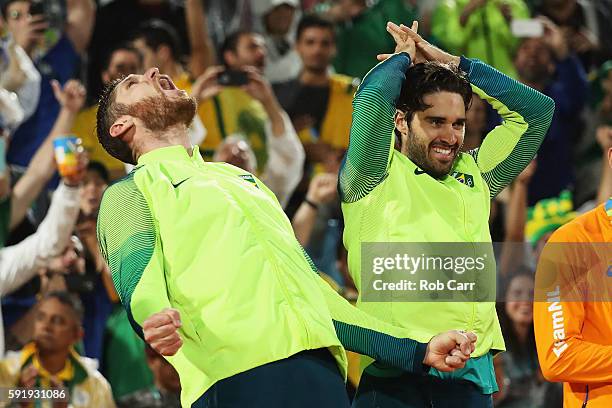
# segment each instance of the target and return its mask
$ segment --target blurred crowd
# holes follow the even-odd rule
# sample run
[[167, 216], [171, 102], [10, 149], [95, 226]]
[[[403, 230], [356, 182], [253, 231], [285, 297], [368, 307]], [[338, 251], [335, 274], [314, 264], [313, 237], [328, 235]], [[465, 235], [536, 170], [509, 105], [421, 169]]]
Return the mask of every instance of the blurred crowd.
[[[347, 272], [346, 253], [342, 240], [343, 223], [337, 191], [337, 175], [349, 142], [353, 95], [365, 74], [376, 64], [376, 54], [394, 51], [394, 41], [385, 30], [386, 22], [420, 22], [419, 32], [431, 42], [456, 55], [477, 58], [553, 98], [556, 104], [553, 122], [534, 162], [493, 202], [490, 223], [493, 242], [499, 242], [499, 314], [508, 351], [495, 359], [500, 392], [495, 395], [496, 407], [561, 407], [561, 387], [544, 381], [539, 369], [534, 340], [532, 305], [534, 268], [543, 245], [554, 230], [612, 195], [612, 173], [604, 156], [612, 141], [612, 0], [332, 0], [0, 0], [0, 289], [3, 321], [0, 327], [0, 386], [31, 386], [68, 387], [74, 407], [179, 407], [180, 382], [174, 369], [135, 335], [115, 292], [109, 271], [97, 247], [96, 216], [105, 188], [132, 169], [107, 154], [96, 139], [97, 99], [105, 84], [154, 66], [198, 100], [198, 112], [190, 129], [190, 138], [208, 160], [226, 161], [259, 176], [275, 194], [292, 222], [297, 238], [330, 283], [351, 301], [358, 295]], [[478, 148], [500, 119], [489, 105], [475, 96], [467, 115], [464, 151]], [[69, 176], [58, 176], [52, 141], [68, 134], [82, 139], [78, 170]], [[359, 381], [358, 360], [353, 358], [348, 391]]]

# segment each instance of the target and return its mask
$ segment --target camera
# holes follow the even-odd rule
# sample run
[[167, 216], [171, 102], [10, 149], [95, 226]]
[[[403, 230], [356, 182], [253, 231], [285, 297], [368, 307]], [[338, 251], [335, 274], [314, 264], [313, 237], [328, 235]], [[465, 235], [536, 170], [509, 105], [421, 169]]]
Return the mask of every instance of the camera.
[[243, 71], [237, 70], [225, 70], [219, 74], [217, 81], [219, 85], [228, 86], [240, 86], [248, 84], [249, 80], [247, 73]]

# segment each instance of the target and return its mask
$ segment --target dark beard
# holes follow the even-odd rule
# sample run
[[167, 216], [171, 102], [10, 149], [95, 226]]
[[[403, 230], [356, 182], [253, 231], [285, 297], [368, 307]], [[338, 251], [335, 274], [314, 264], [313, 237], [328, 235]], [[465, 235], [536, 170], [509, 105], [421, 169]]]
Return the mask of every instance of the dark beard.
[[448, 175], [456, 163], [460, 146], [455, 151], [455, 156], [449, 167], [444, 169], [438, 168], [433, 165], [428, 157], [428, 150], [429, 146], [419, 143], [416, 136], [412, 133], [409, 133], [407, 140], [407, 148], [406, 153], [407, 157], [421, 169], [432, 177], [438, 179], [440, 179]]
[[148, 130], [155, 131], [163, 131], [171, 127], [180, 124], [184, 124], [188, 128], [191, 124], [196, 112], [197, 105], [194, 99], [186, 96], [176, 100], [171, 100], [161, 95], [160, 96], [150, 97], [126, 107], [126, 114], [141, 119]]

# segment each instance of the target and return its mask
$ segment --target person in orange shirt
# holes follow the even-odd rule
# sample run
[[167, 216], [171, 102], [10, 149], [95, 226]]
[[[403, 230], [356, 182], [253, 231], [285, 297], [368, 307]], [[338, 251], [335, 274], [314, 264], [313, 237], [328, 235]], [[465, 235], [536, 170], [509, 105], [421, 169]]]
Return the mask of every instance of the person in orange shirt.
[[[612, 196], [606, 202], [561, 227], [551, 236], [538, 264], [535, 289], [534, 320], [536, 344], [542, 372], [545, 378], [550, 381], [564, 382], [564, 408], [612, 408]], [[612, 140], [603, 146], [609, 167], [604, 172], [604, 180], [612, 173]]]

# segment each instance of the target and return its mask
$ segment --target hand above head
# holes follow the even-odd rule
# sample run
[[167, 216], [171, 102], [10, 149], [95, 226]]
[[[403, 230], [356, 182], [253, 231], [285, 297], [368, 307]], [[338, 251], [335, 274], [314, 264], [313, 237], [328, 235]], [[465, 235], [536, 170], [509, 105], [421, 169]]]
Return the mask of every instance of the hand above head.
[[60, 83], [56, 80], [52, 80], [51, 85], [56, 99], [63, 108], [76, 115], [81, 110], [84, 105], [86, 96], [86, 91], [83, 85], [77, 80], [71, 80], [67, 81], [62, 90]]
[[198, 77], [191, 88], [191, 95], [195, 98], [198, 103], [213, 97], [220, 93], [224, 86], [218, 84], [217, 80], [220, 73], [224, 71], [224, 67], [220, 66], [211, 66], [205, 70], [203, 74]]
[[[461, 59], [434, 46], [422, 38], [418, 33], [418, 22], [414, 21], [411, 28], [401, 23], [400, 26], [393, 24], [393, 30], [396, 31], [396, 27], [398, 27], [405, 37], [401, 38], [410, 38], [414, 43], [416, 51], [414, 55], [411, 55], [411, 61], [416, 64], [428, 61], [437, 61], [443, 63], [458, 65]], [[391, 54], [382, 54], [377, 56], [378, 61], [384, 60], [391, 56]]]
[[181, 326], [180, 315], [177, 309], [167, 308], [159, 312], [154, 314], [145, 320], [143, 325], [143, 329], [145, 340], [155, 351], [164, 356], [171, 356], [177, 353], [183, 343], [178, 331]]
[[[416, 54], [416, 46], [413, 37], [401, 29], [401, 27], [392, 22], [388, 22], [386, 28], [387, 32], [392, 36], [396, 44], [394, 53], [406, 52], [409, 55], [412, 62], [415, 62]], [[379, 54], [376, 58], [381, 61], [385, 60], [393, 54]], [[416, 31], [418, 28], [418, 21], [413, 21], [412, 29]]]
[[470, 332], [465, 332], [453, 330], [438, 335], [432, 338], [428, 344], [423, 364], [430, 366], [442, 372], [450, 372], [464, 367], [466, 362], [475, 348], [475, 343], [477, 339], [476, 335]]

